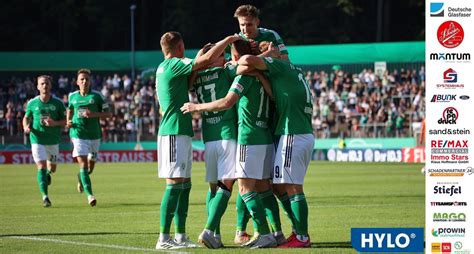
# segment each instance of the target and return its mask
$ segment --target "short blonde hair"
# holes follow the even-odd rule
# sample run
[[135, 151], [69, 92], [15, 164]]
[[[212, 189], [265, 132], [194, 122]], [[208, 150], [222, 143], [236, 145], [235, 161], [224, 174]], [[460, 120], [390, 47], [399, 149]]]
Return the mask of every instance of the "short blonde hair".
[[77, 72], [77, 75], [82, 74], [87, 74], [89, 77], [91, 74], [91, 70], [89, 69], [81, 68], [83, 69], [79, 69]]
[[39, 79], [42, 78], [46, 80], [47, 80], [47, 82], [51, 84], [52, 82], [52, 77], [48, 75], [41, 75], [37, 77], [37, 82], [39, 82]]
[[183, 40], [181, 35], [179, 32], [171, 31], [164, 34], [163, 34], [160, 40], [160, 45], [164, 54], [168, 53], [177, 47], [178, 44]]
[[250, 17], [259, 18], [259, 13], [260, 13], [259, 9], [252, 5], [242, 5], [238, 7], [235, 12], [234, 15], [235, 18], [241, 17], [245, 17], [250, 16]]

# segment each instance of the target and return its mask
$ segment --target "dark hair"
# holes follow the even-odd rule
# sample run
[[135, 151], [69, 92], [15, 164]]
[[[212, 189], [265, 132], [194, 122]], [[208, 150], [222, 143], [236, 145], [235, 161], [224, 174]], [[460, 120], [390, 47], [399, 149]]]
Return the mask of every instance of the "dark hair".
[[252, 5], [242, 5], [238, 7], [235, 12], [234, 15], [235, 18], [242, 17], [250, 16], [256, 18], [260, 17], [259, 16], [259, 9]]
[[249, 42], [245, 40], [238, 40], [234, 42], [233, 41], [232, 46], [239, 55], [241, 56], [249, 54], [252, 54], [252, 50], [251, 46]]
[[213, 43], [207, 43], [207, 44], [203, 46], [202, 51], [203, 49], [203, 54], [207, 53], [210, 49], [214, 47], [216, 45]]
[[82, 74], [87, 74], [89, 76], [91, 75], [91, 71], [88, 69], [86, 69], [82, 68], [84, 69], [80, 69], [77, 71], [77, 75]]
[[175, 48], [182, 39], [182, 37], [180, 33], [179, 32], [171, 31], [164, 34], [163, 34], [160, 40], [160, 45], [162, 49], [162, 50], [165, 54], [169, 52]]

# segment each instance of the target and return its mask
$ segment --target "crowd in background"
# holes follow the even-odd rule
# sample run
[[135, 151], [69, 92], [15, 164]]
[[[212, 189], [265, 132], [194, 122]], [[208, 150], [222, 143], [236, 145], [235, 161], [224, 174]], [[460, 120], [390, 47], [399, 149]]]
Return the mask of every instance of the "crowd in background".
[[[342, 137], [405, 137], [419, 134], [424, 116], [425, 77], [424, 66], [417, 70], [401, 70], [385, 71], [381, 76], [377, 75], [370, 69], [364, 69], [357, 73], [352, 74], [336, 67], [332, 72], [318, 71], [307, 71], [305, 78], [312, 91], [314, 100], [313, 121], [314, 132], [317, 138]], [[156, 99], [154, 76], [144, 78], [138, 75], [133, 81], [128, 75], [115, 74], [106, 76], [96, 75], [92, 76], [92, 89], [99, 91], [109, 102], [114, 116], [108, 120], [101, 120], [104, 142], [132, 141], [141, 140], [155, 140], [159, 122], [159, 104]], [[23, 136], [21, 121], [24, 116], [27, 100], [38, 95], [34, 78], [19, 78], [13, 77], [8, 80], [0, 81], [0, 135], [15, 140], [22, 142]], [[61, 98], [67, 107], [69, 93], [77, 90], [75, 78], [62, 75], [53, 78], [53, 94]], [[201, 125], [200, 114], [193, 114], [193, 126], [195, 133], [195, 139], [200, 139]], [[191, 94], [190, 100], [197, 101], [195, 96]], [[64, 129], [65, 140], [68, 131]]]

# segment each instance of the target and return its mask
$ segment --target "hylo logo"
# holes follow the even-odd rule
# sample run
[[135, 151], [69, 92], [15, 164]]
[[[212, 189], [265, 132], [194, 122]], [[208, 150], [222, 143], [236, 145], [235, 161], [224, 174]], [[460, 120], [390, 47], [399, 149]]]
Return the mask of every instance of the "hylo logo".
[[423, 252], [424, 246], [423, 228], [353, 228], [351, 231], [351, 239], [352, 245], [358, 252]]
[[439, 26], [437, 33], [438, 40], [441, 45], [447, 48], [454, 48], [458, 46], [462, 43], [464, 36], [464, 32], [462, 26], [458, 23], [454, 21], [446, 21]]

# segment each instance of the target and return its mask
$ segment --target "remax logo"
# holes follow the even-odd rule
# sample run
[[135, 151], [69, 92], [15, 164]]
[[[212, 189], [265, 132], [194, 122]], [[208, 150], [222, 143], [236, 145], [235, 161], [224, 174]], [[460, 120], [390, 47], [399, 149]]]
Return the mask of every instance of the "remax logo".
[[424, 232], [423, 228], [351, 228], [351, 241], [353, 248], [360, 252], [424, 252]]
[[457, 72], [451, 68], [447, 69], [449, 70], [444, 71], [443, 75], [443, 79], [445, 83], [456, 83], [457, 81]]
[[437, 31], [437, 36], [439, 43], [443, 46], [447, 48], [455, 48], [459, 46], [462, 42], [464, 38], [464, 31], [461, 25], [455, 21], [451, 20], [449, 21], [443, 22], [439, 27]]
[[430, 16], [433, 17], [444, 17], [444, 3], [442, 2], [433, 2], [431, 3], [430, 4]]

